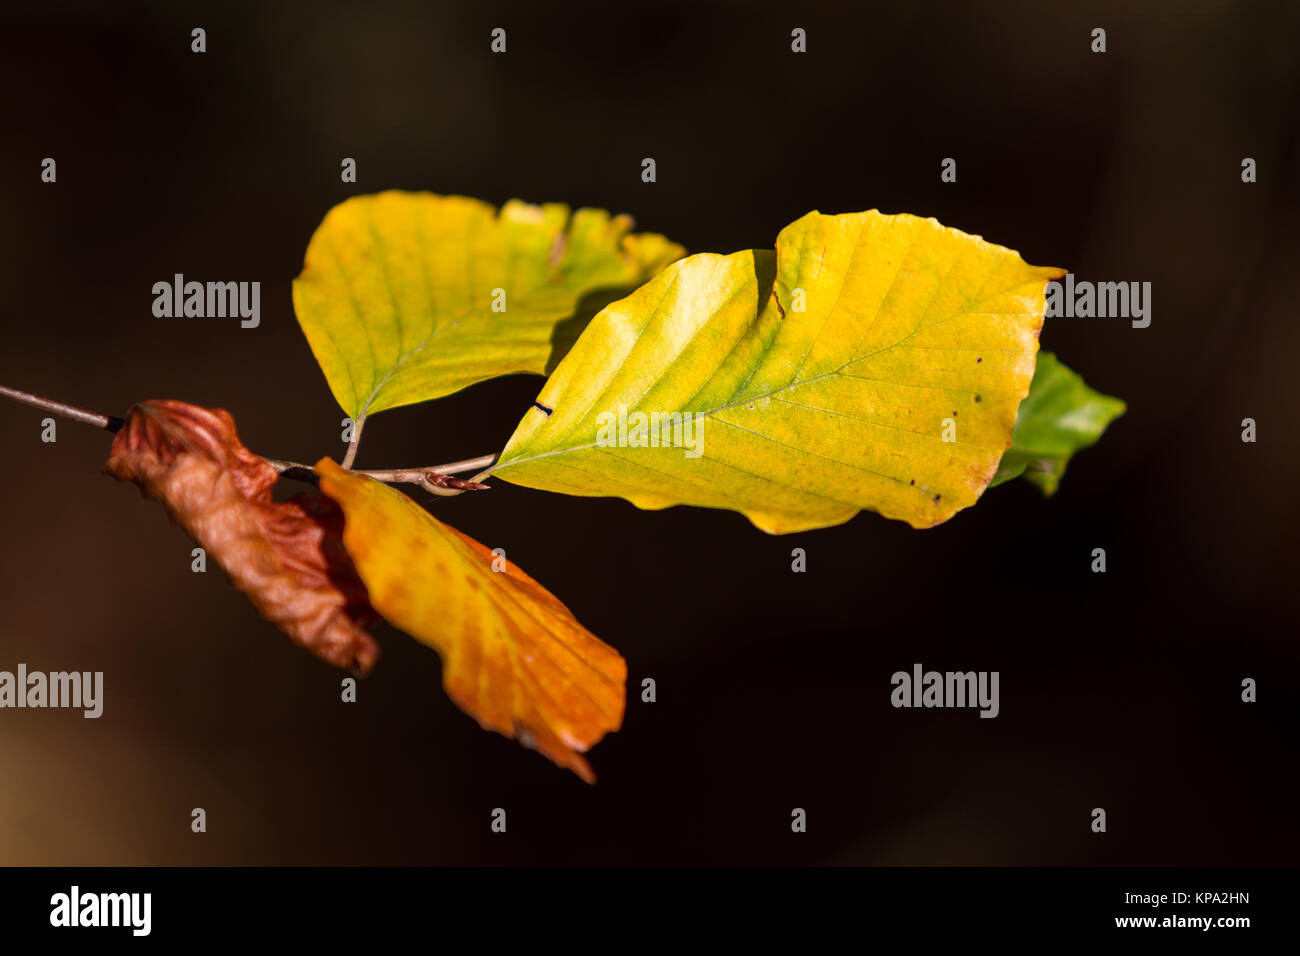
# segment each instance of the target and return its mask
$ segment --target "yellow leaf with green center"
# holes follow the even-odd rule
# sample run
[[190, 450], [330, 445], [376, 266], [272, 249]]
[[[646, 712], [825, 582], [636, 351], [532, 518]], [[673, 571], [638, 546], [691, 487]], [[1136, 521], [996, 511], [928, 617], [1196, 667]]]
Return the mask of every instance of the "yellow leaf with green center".
[[443, 660], [443, 684], [449, 696], [484, 727], [515, 738], [592, 783], [595, 778], [582, 753], [620, 725], [625, 705], [626, 665], [621, 656], [580, 624], [566, 606], [506, 558], [438, 520], [398, 490], [323, 458], [315, 466], [322, 492], [340, 506], [344, 515], [343, 544], [366, 588], [372, 607], [393, 625], [436, 650]]
[[630, 234], [631, 219], [592, 209], [570, 210], [559, 203], [536, 206], [512, 200], [500, 209], [465, 197], [392, 191], [350, 199], [331, 209], [309, 243], [302, 272], [292, 286], [297, 318], [339, 404], [352, 418], [445, 395], [505, 373], [549, 373], [599, 308], [630, 291], [683, 254], [682, 248], [655, 234]]
[[576, 495], [624, 497], [643, 509], [685, 504], [741, 511], [762, 531], [783, 533], [839, 524], [865, 508], [922, 528], [935, 525], [975, 502], [995, 474], [1012, 437], [1018, 406], [1030, 387], [1044, 312], [1044, 285], [1064, 271], [1027, 265], [1016, 252], [919, 217], [871, 212], [833, 216], [811, 213], [781, 231], [775, 249], [690, 257], [672, 265], [633, 294], [604, 308], [557, 368], [492, 469], [500, 478], [531, 487]]

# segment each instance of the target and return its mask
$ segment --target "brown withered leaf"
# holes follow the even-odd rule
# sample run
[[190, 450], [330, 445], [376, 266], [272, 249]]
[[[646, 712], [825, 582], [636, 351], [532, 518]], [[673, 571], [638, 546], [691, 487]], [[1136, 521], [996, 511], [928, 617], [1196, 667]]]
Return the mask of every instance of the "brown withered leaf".
[[364, 628], [378, 620], [364, 587], [342, 543], [343, 515], [331, 498], [307, 492], [284, 502], [272, 502], [271, 491], [278, 477], [274, 467], [239, 443], [232, 415], [221, 409], [208, 409], [174, 400], [149, 400], [133, 407], [114, 439], [106, 471], [118, 479], [134, 481], [204, 548], [260, 613], [300, 645], [329, 663], [364, 674], [373, 666], [380, 648]]

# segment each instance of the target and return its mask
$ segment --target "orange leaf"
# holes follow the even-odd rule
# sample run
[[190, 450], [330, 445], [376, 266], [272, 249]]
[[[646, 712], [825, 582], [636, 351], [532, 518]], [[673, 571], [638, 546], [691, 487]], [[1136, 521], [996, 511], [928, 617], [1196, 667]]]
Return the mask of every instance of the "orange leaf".
[[239, 443], [232, 417], [222, 409], [207, 409], [174, 400], [149, 400], [133, 407], [114, 439], [105, 471], [117, 478], [136, 482], [146, 495], [160, 502], [174, 521], [188, 532], [223, 569], [259, 612], [301, 646], [334, 665], [366, 673], [377, 659], [379, 647], [363, 628], [376, 619], [363, 586], [341, 543], [342, 516], [334, 502], [318, 494], [303, 494], [280, 504], [271, 500], [271, 490], [278, 477], [272, 466]]
[[346, 471], [326, 457], [315, 465], [322, 491], [342, 507], [345, 517], [343, 539], [375, 607], [392, 624], [437, 650], [443, 660], [443, 683], [450, 697], [485, 728], [516, 738], [592, 784], [596, 777], [581, 753], [622, 724], [626, 664], [619, 654], [585, 629], [562, 603], [516, 566], [435, 517], [400, 492], [369, 477]]

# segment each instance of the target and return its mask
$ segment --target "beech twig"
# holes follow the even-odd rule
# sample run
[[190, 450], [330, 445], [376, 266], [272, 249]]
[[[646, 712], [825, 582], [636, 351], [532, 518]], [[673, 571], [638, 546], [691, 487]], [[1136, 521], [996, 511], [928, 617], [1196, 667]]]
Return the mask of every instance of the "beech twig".
[[[425, 467], [381, 470], [359, 470], [355, 472], [389, 484], [409, 483], [418, 485], [429, 493], [440, 496], [454, 496], [469, 490], [486, 490], [489, 486], [478, 481], [480, 474], [471, 479], [451, 477], [460, 473], [488, 468], [495, 463], [498, 455], [492, 454], [455, 462]], [[124, 419], [97, 413], [20, 390], [0, 385], [0, 396], [80, 422], [113, 432], [118, 431], [124, 424]], [[316, 484], [316, 477], [311, 467], [298, 462], [263, 457], [282, 477]], [[341, 466], [348, 469], [355, 458], [363, 422], [357, 421], [352, 439]]]
[[123, 419], [99, 414], [23, 391], [0, 385], [0, 394], [16, 401], [113, 432], [117, 431], [125, 424]]

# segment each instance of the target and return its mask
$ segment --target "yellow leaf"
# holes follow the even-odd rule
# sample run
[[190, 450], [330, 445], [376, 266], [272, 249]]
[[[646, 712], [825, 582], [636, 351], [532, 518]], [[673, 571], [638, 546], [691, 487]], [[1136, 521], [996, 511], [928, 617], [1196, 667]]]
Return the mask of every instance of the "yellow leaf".
[[683, 504], [738, 510], [765, 532], [784, 533], [838, 524], [867, 508], [922, 528], [940, 523], [979, 498], [1012, 439], [1018, 405], [1029, 389], [1044, 312], [1044, 285], [1063, 270], [1027, 265], [1017, 253], [927, 219], [871, 212], [833, 216], [810, 213], [781, 231], [774, 251], [695, 255], [674, 264], [627, 298], [605, 307], [554, 372], [501, 455], [493, 473], [517, 484], [569, 494], [624, 497], [643, 509]]
[[326, 457], [315, 465], [322, 492], [342, 507], [345, 523], [342, 541], [368, 591], [372, 606], [393, 625], [435, 649], [443, 659], [443, 684], [450, 697], [484, 727], [515, 738], [592, 783], [595, 777], [581, 753], [622, 724], [627, 665], [618, 653], [586, 630], [560, 601], [512, 563], [437, 519], [402, 493], [369, 477], [346, 471]]
[[550, 372], [593, 314], [682, 255], [684, 250], [657, 234], [630, 234], [632, 219], [596, 210], [509, 202], [500, 209], [466, 197], [390, 191], [348, 199], [331, 210], [313, 236], [292, 291], [297, 318], [340, 406], [355, 419], [382, 410], [439, 397], [486, 379], [515, 372]]

